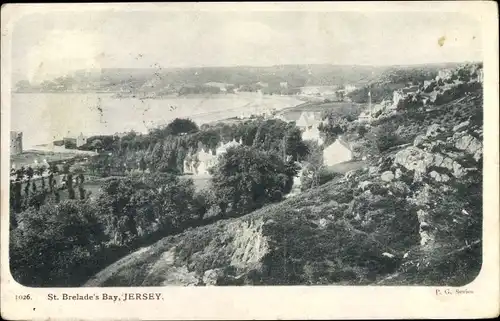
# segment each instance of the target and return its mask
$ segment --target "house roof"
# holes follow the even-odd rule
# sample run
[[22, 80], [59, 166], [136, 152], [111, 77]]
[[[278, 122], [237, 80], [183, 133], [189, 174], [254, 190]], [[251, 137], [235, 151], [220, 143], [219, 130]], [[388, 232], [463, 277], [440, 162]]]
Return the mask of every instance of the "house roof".
[[299, 118], [297, 121], [297, 125], [300, 126], [309, 126], [317, 124], [322, 120], [320, 114], [312, 112], [302, 112], [302, 114], [300, 114]]

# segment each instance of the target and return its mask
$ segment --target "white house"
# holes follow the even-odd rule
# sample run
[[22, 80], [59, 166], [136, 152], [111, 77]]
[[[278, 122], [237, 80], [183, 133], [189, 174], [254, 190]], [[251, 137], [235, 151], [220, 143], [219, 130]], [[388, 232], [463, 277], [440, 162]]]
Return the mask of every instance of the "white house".
[[233, 140], [227, 143], [223, 144], [222, 143], [218, 146], [216, 150], [216, 154], [217, 156], [225, 153], [227, 150], [228, 149], [232, 147], [236, 147], [240, 145], [241, 145], [241, 138], [239, 142], [234, 139]]
[[184, 166], [184, 173], [189, 173], [197, 175], [205, 175], [209, 174], [208, 169], [214, 165], [216, 161], [216, 155], [213, 154], [211, 150], [203, 148], [196, 153], [196, 154], [188, 156], [184, 161], [183, 168]]
[[356, 86], [348, 84], [346, 85], [344, 85], [344, 90], [346, 94], [351, 92], [355, 90], [356, 90]]
[[318, 123], [321, 123], [321, 118], [319, 114], [318, 113], [310, 112], [302, 112], [302, 113], [299, 118], [296, 122], [296, 126], [303, 130], [309, 129], [320, 124]]
[[309, 128], [306, 128], [302, 133], [302, 140], [309, 140], [316, 141], [320, 147], [324, 143], [323, 139], [320, 136], [320, 132], [317, 124], [316, 124]]
[[227, 143], [222, 143], [216, 148], [215, 153], [208, 149], [202, 148], [196, 153], [193, 155], [188, 155], [185, 159], [183, 165], [184, 173], [190, 173], [196, 175], [209, 175], [209, 169], [214, 166], [217, 162], [218, 156], [223, 154], [231, 147], [241, 145], [242, 141], [237, 142], [234, 138], [233, 140]]
[[76, 138], [76, 147], [79, 147], [86, 144], [87, 140], [87, 137], [84, 136], [83, 133], [79, 133], [81, 134]]
[[342, 137], [339, 137], [336, 141], [327, 147], [323, 151], [323, 159], [324, 165], [328, 166], [332, 166], [336, 164], [352, 160], [353, 159], [353, 155], [351, 147], [348, 143], [344, 141]]

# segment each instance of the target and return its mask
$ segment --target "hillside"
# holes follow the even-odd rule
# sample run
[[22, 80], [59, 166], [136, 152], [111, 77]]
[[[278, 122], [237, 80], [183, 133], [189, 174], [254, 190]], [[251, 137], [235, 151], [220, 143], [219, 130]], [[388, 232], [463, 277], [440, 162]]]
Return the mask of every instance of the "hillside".
[[217, 82], [245, 86], [254, 85], [258, 82], [268, 83], [270, 87], [277, 85], [281, 82], [287, 82], [289, 87], [294, 88], [304, 86], [326, 86], [352, 84], [363, 85], [381, 79], [394, 82], [406, 82], [408, 76], [419, 79], [442, 68], [446, 68], [457, 64], [435, 64], [424, 66], [358, 66], [320, 64], [316, 65], [283, 65], [256, 67], [247, 66], [223, 67], [173, 68], [165, 68], [155, 64], [150, 68], [105, 68], [97, 70], [79, 70], [65, 76], [50, 80], [46, 80], [40, 85], [31, 84], [25, 80], [17, 82], [17, 92], [26, 92], [93, 91], [146, 93], [171, 93], [173, 88], [179, 88], [185, 85], [200, 85], [210, 82]]
[[[341, 284], [381, 284], [462, 285], [473, 281], [481, 266], [482, 182], [482, 117], [472, 117], [482, 112], [482, 101], [480, 93], [446, 104], [439, 117], [444, 121], [436, 122], [436, 112], [410, 114], [407, 124], [399, 126], [411, 130], [411, 144], [393, 148], [370, 160], [370, 166], [348, 173], [325, 184], [277, 204], [267, 206], [240, 218], [219, 221], [211, 225], [189, 229], [178, 235], [169, 236], [150, 246], [141, 249], [112, 264], [89, 280], [85, 286], [145, 286], [176, 285]], [[452, 111], [459, 112], [461, 116], [445, 123], [446, 115]], [[419, 125], [410, 128], [409, 124]]]

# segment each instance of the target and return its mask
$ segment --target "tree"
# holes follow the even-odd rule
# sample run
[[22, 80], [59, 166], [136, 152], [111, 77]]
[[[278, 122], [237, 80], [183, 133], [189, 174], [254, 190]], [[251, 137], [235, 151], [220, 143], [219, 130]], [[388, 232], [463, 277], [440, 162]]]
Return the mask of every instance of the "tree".
[[34, 171], [32, 167], [30, 165], [26, 170], [26, 175], [28, 179], [28, 181], [32, 179], [34, 175], [35, 172]]
[[70, 172], [66, 177], [67, 177], [66, 184], [67, 182], [68, 195], [69, 199], [75, 199], [75, 192], [73, 186], [73, 176]]
[[203, 220], [204, 217], [207, 212], [215, 201], [214, 198], [213, 192], [209, 189], [204, 189], [200, 191], [195, 193], [193, 200], [193, 208], [195, 213], [200, 221]]
[[377, 147], [380, 152], [385, 151], [392, 147], [399, 145], [402, 143], [401, 139], [396, 133], [398, 126], [392, 123], [384, 123], [374, 128], [371, 132], [366, 134], [365, 136], [373, 145]]
[[305, 160], [304, 165], [303, 174], [301, 182], [301, 189], [304, 190], [315, 187], [319, 185], [319, 174], [323, 166], [323, 151], [319, 145], [315, 142], [311, 141], [308, 144], [309, 153]]
[[139, 166], [140, 170], [144, 173], [147, 168], [147, 166], [146, 162], [144, 158], [144, 156], [142, 157], [141, 158], [139, 162]]
[[[285, 194], [290, 192], [293, 182], [293, 178], [297, 172], [297, 168], [293, 162], [289, 163], [284, 162], [282, 158], [274, 153], [269, 153], [245, 146], [240, 146], [229, 148], [226, 153], [221, 156], [217, 165], [211, 169], [212, 175], [211, 182], [215, 197], [222, 206], [231, 205], [231, 210], [235, 213], [246, 213], [262, 206], [268, 203], [280, 201]], [[221, 209], [224, 214], [224, 208]]]
[[12, 274], [15, 280], [26, 286], [77, 286], [89, 276], [87, 270], [96, 262], [89, 259], [97, 253], [107, 239], [102, 225], [97, 218], [97, 210], [91, 203], [67, 200], [57, 206], [49, 203], [41, 206], [40, 209], [31, 208], [20, 214], [23, 224], [19, 227], [12, 231], [10, 242], [10, 265]]
[[91, 146], [92, 149], [98, 151], [98, 152], [102, 150], [103, 146], [103, 142], [99, 139], [96, 139], [92, 141]]
[[196, 123], [189, 119], [176, 118], [166, 126], [159, 128], [153, 129], [150, 134], [156, 142], [164, 139], [168, 136], [176, 136], [185, 134], [194, 133], [200, 131]]

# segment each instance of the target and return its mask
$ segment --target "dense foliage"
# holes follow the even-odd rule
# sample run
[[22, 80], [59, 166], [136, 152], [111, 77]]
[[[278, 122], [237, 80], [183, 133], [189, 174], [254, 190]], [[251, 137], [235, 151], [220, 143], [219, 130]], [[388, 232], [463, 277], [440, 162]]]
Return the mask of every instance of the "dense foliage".
[[212, 172], [212, 186], [215, 192], [215, 196], [224, 214], [226, 208], [235, 213], [247, 213], [268, 203], [275, 202], [282, 200], [284, 195], [290, 192], [293, 182], [293, 178], [297, 172], [294, 162], [287, 162], [274, 153], [265, 152], [245, 146], [240, 146], [235, 148], [231, 148], [221, 157], [219, 162]]

